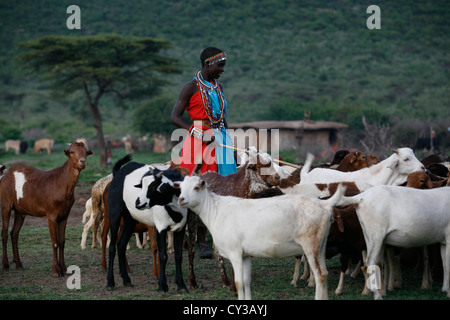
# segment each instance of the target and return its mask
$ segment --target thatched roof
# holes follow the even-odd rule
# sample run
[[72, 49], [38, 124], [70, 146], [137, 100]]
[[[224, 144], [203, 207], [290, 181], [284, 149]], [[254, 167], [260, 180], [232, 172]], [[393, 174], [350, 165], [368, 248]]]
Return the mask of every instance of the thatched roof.
[[246, 129], [250, 128], [259, 129], [283, 129], [312, 131], [316, 130], [339, 129], [343, 129], [348, 128], [348, 125], [341, 123], [336, 122], [316, 121], [309, 121], [298, 120], [294, 121], [259, 121], [251, 122], [231, 123], [227, 126], [231, 129]]

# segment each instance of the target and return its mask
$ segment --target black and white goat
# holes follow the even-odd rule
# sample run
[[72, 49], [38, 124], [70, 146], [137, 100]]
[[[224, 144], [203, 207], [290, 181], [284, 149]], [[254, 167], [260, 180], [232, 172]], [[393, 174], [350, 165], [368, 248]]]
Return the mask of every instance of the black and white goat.
[[[117, 244], [119, 263], [119, 270], [125, 286], [132, 286], [126, 267], [126, 261], [125, 257], [126, 247], [137, 222], [141, 222], [147, 225], [157, 227], [157, 241], [161, 268], [158, 286], [158, 291], [168, 292], [168, 288], [165, 273], [165, 267], [167, 260], [167, 247], [166, 243], [167, 231], [174, 231], [174, 240], [176, 271], [176, 281], [179, 291], [187, 290], [181, 272], [182, 242], [184, 237], [187, 214], [187, 209], [181, 209], [177, 202], [179, 191], [173, 188], [173, 183], [182, 181], [184, 177], [179, 169], [169, 169], [169, 165], [149, 165], [133, 162], [126, 164], [132, 157], [126, 156], [117, 162], [113, 169], [113, 179], [109, 188], [108, 201], [111, 238], [111, 243], [109, 249], [109, 263], [107, 281], [107, 287], [112, 290], [115, 286], [113, 267], [116, 250], [116, 242], [121, 219], [123, 218], [122, 234]], [[141, 196], [142, 192], [146, 197]], [[141, 201], [145, 197], [146, 201]]]

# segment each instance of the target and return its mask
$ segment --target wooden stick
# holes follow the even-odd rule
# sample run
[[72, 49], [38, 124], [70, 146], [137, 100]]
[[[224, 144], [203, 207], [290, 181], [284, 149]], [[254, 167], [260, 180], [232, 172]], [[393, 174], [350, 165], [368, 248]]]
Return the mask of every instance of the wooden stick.
[[[272, 158], [275, 162], [279, 163], [296, 168], [296, 169], [300, 169], [303, 167], [294, 164], [277, 159]], [[219, 143], [216, 141], [215, 141], [218, 145], [223, 147], [235, 150], [240, 152], [244, 152], [246, 153], [249, 151], [243, 149], [231, 146], [224, 145]]]

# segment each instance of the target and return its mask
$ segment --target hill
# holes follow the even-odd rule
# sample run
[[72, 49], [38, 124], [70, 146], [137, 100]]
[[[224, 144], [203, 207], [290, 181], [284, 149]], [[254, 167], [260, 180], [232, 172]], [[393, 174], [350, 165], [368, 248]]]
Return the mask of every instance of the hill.
[[[285, 120], [302, 119], [304, 109], [311, 110], [311, 119], [343, 121], [354, 127], [359, 127], [362, 114], [376, 121], [393, 124], [399, 118], [418, 119], [427, 123], [441, 123], [449, 118], [450, 26], [449, 1], [376, 1], [381, 10], [381, 30], [370, 30], [366, 27], [367, 7], [373, 3], [341, 0], [329, 1], [310, 1], [269, 0], [251, 1], [224, 0], [196, 1], [101, 0], [91, 1], [21, 0], [17, 2], [1, 1], [0, 6], [0, 103], [1, 118], [23, 130], [38, 128], [52, 132], [74, 132], [94, 135], [90, 123], [81, 121], [88, 113], [83, 96], [64, 97], [56, 102], [52, 100], [46, 84], [36, 82], [20, 70], [20, 66], [13, 59], [19, 52], [18, 46], [20, 42], [51, 34], [80, 36], [107, 33], [116, 33], [129, 36], [148, 36], [170, 40], [174, 46], [166, 54], [181, 59], [184, 73], [169, 78], [171, 84], [164, 89], [164, 96], [174, 103], [182, 85], [192, 77], [199, 64], [199, 54], [205, 46], [216, 46], [225, 50], [228, 56], [226, 71], [222, 78], [229, 106], [229, 121]], [[105, 122], [105, 132], [125, 134], [131, 130], [133, 112], [112, 107], [106, 98], [102, 106]], [[66, 26], [66, 8], [73, 3], [81, 7], [81, 30], [68, 30]]]

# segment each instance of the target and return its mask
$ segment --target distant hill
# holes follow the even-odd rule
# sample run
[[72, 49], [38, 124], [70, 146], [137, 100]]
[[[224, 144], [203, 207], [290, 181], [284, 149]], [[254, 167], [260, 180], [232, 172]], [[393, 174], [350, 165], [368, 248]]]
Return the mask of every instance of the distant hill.
[[[166, 53], [182, 60], [184, 73], [169, 78], [172, 84], [164, 90], [164, 95], [175, 101], [182, 85], [190, 79], [199, 65], [199, 54], [204, 47], [216, 46], [225, 50], [228, 56], [226, 71], [221, 79], [229, 105], [228, 121], [284, 120], [301, 119], [305, 108], [311, 111], [311, 119], [343, 121], [352, 124], [364, 113], [378, 120], [402, 117], [432, 121], [448, 117], [450, 105], [449, 83], [450, 65], [450, 1], [375, 1], [381, 10], [381, 30], [370, 30], [366, 28], [367, 8], [374, 1], [309, 1], [275, 0], [243, 1], [232, 0], [162, 1], [141, 0], [125, 1], [120, 0], [70, 1], [48, 0], [0, 1], [0, 117], [18, 125], [23, 129], [38, 127], [57, 132], [69, 127], [78, 132], [93, 134], [93, 130], [81, 120], [86, 114], [83, 97], [69, 97], [58, 102], [49, 99], [48, 87], [24, 74], [13, 59], [19, 51], [17, 43], [50, 34], [81, 36], [104, 33], [115, 33], [132, 36], [150, 36], [170, 40], [175, 47]], [[130, 110], [113, 109], [105, 98], [103, 109], [106, 133], [117, 132], [118, 128], [126, 133], [131, 124]], [[81, 7], [81, 30], [68, 30], [66, 26], [66, 7], [75, 3]]]

